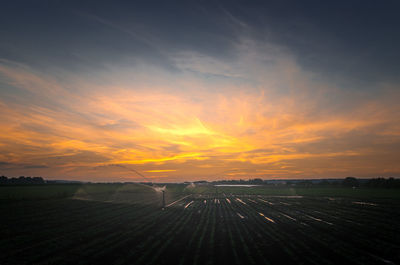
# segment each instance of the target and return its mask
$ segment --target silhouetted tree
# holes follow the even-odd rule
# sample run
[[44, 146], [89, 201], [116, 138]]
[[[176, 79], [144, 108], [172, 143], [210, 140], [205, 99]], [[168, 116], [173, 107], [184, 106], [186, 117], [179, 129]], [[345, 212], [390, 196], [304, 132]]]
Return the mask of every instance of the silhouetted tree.
[[343, 181], [343, 183], [342, 181], [343, 186], [350, 187], [358, 187], [359, 185], [359, 184], [358, 180], [354, 177], [346, 177]]
[[382, 178], [374, 178], [369, 180], [366, 184], [366, 186], [370, 187], [385, 188], [400, 188], [400, 179], [395, 179], [392, 177], [388, 179]]

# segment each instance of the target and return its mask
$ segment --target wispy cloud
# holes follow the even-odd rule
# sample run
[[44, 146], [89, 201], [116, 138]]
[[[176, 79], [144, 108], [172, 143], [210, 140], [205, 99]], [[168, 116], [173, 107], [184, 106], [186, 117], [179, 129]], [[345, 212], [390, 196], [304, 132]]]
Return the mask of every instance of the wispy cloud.
[[1, 92], [5, 99], [0, 100], [0, 126], [0, 157], [3, 172], [11, 174], [25, 174], [29, 170], [48, 176], [76, 177], [94, 180], [117, 180], [134, 177], [131, 172], [119, 168], [105, 167], [99, 170], [98, 166], [113, 164], [129, 165], [151, 177], [172, 181], [202, 178], [285, 177], [325, 177], [398, 173], [400, 169], [393, 157], [400, 157], [400, 127], [399, 108], [395, 99], [399, 97], [395, 84], [381, 84], [379, 95], [344, 90], [332, 85], [317, 75], [304, 70], [290, 53], [280, 47], [246, 38], [236, 44], [237, 57], [228, 61], [189, 51], [170, 55], [181, 72], [173, 73], [145, 65], [129, 67], [112, 66], [110, 72], [99, 72], [105, 82], [99, 83], [95, 79], [81, 75], [46, 75], [23, 65], [1, 62], [0, 67], [1, 80], [9, 89]]

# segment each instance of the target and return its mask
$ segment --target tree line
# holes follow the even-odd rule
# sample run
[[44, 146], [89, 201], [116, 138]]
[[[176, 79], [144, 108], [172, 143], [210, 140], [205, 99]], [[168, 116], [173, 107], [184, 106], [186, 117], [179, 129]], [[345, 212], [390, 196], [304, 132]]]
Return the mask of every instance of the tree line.
[[[214, 181], [210, 183], [215, 184], [250, 184], [254, 185], [289, 186], [309, 187], [316, 186], [333, 186], [356, 187], [390, 188], [400, 188], [400, 179], [391, 177], [389, 178], [383, 178], [383, 177], [368, 179], [358, 179], [354, 177], [348, 177], [344, 179], [329, 179], [295, 180], [264, 180], [259, 178], [244, 180], [243, 179], [237, 180], [224, 180]], [[22, 176], [9, 178], [5, 176], [0, 176], [0, 185], [11, 185], [32, 184], [36, 184], [57, 183], [57, 181], [46, 181], [41, 177], [29, 177]], [[205, 181], [196, 181], [193, 183], [199, 184], [203, 183], [205, 184], [210, 182]]]
[[[275, 180], [265, 180], [258, 178], [246, 180], [241, 179], [239, 180], [225, 180], [213, 181], [212, 184], [247, 184], [258, 185], [281, 186], [295, 186], [302, 187], [325, 186], [330, 186], [357, 187], [363, 187], [386, 188], [400, 188], [400, 179], [391, 177], [389, 178], [383, 178], [383, 177], [368, 179], [360, 179], [353, 177], [347, 177], [343, 179], [309, 179]], [[207, 181], [199, 181], [196, 183], [205, 182]]]
[[41, 177], [24, 177], [26, 176], [15, 177], [9, 178], [5, 176], [1, 176], [0, 179], [0, 185], [4, 185], [25, 184], [44, 184], [46, 183], [44, 179]]

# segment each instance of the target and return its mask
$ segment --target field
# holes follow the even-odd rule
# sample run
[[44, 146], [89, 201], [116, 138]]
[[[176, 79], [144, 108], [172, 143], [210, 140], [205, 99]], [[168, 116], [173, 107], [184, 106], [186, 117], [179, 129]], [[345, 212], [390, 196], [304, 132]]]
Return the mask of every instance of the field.
[[65, 184], [61, 185], [11, 186], [0, 187], [0, 210], [1, 214], [0, 233], [0, 264], [222, 264], [400, 264], [400, 195], [398, 190], [382, 189], [320, 188], [229, 187], [199, 186], [176, 184], [167, 185], [165, 191], [166, 208], [162, 208], [162, 193], [159, 188], [138, 184]]

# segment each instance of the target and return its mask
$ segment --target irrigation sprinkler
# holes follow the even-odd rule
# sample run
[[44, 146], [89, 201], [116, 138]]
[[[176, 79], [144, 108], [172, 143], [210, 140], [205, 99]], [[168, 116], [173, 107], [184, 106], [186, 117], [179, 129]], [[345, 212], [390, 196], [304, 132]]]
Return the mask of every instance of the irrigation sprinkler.
[[162, 208], [164, 211], [165, 207], [165, 192], [166, 191], [162, 190]]
[[163, 187], [157, 187], [153, 182], [138, 171], [134, 169], [122, 165], [116, 164], [110, 164], [105, 166], [110, 166], [119, 167], [134, 173], [138, 175], [144, 179], [148, 182], [149, 182], [151, 187], [156, 191], [161, 191], [162, 193], [162, 210], [166, 209], [165, 208], [165, 186]]

